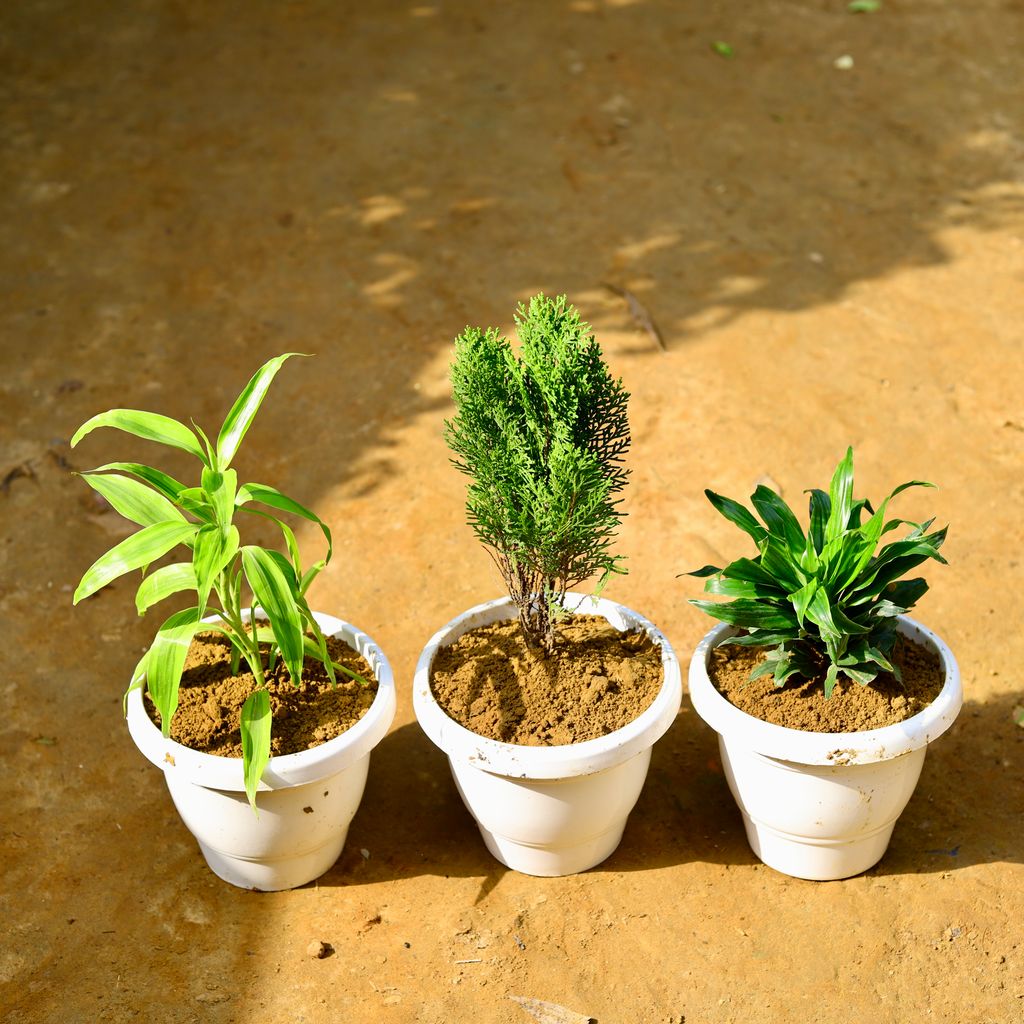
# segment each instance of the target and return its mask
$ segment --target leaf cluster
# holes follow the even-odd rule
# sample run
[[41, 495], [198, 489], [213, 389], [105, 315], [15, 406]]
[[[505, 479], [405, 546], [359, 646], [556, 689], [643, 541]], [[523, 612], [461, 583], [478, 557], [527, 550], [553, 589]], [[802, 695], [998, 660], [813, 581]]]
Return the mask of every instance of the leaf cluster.
[[[135, 597], [139, 615], [176, 592], [194, 592], [195, 604], [166, 618], [134, 671], [128, 692], [145, 684], [161, 717], [163, 735], [168, 736], [178, 704], [180, 680], [191, 639], [199, 630], [216, 630], [227, 636], [232, 645], [234, 673], [244, 659], [258, 684], [241, 709], [241, 732], [246, 792], [255, 810], [255, 791], [270, 756], [271, 712], [265, 677], [280, 657], [295, 685], [301, 682], [304, 657], [310, 655], [321, 661], [333, 682], [336, 668], [354, 674], [330, 661], [325, 638], [306, 601], [306, 590], [332, 557], [332, 540], [329, 528], [313, 511], [267, 484], [239, 482], [231, 464], [277, 372], [293, 352], [270, 359], [253, 376], [229, 410], [214, 444], [197, 425], [188, 426], [168, 416], [131, 409], [115, 409], [93, 416], [72, 436], [72, 448], [97, 427], [111, 427], [188, 453], [200, 461], [199, 486], [187, 486], [157, 468], [133, 462], [110, 462], [82, 476], [121, 515], [141, 528], [98, 558], [83, 576], [73, 597], [76, 604], [130, 571], [141, 570], [143, 578]], [[304, 570], [294, 532], [276, 513], [291, 513], [319, 525], [327, 544], [326, 556]], [[282, 534], [286, 553], [241, 543], [235, 513], [260, 516], [275, 522]], [[179, 546], [184, 548], [185, 559], [148, 571], [150, 565]], [[269, 651], [264, 666], [261, 644]], [[206, 615], [216, 616], [215, 622], [202, 622]]]
[[565, 296], [552, 299], [540, 294], [518, 307], [515, 320], [520, 352], [495, 328], [468, 327], [456, 340], [451, 376], [456, 416], [446, 423], [446, 437], [456, 467], [469, 477], [466, 508], [470, 526], [492, 555], [517, 606], [528, 641], [551, 651], [565, 590], [598, 574], [602, 585], [610, 574], [626, 571], [610, 548], [621, 515], [619, 494], [629, 476], [623, 462], [630, 440], [627, 412], [628, 392], [609, 372], [596, 339]]
[[[853, 452], [851, 447], [835, 470], [828, 493], [818, 489], [809, 490], [809, 524], [806, 534], [783, 498], [765, 486], [758, 486], [750, 499], [757, 516], [740, 503], [708, 490], [704, 493], [718, 511], [752, 538], [759, 552], [755, 558], [741, 558], [722, 568], [709, 565], [688, 575], [707, 577], [704, 592], [733, 599], [725, 603], [697, 599], [690, 602], [716, 618], [747, 630], [725, 643], [773, 647], [766, 660], [752, 673], [751, 679], [771, 673], [778, 688], [797, 675], [810, 678], [825, 670], [825, 697], [831, 696], [839, 673], [861, 684], [869, 684], [881, 670], [900, 676], [891, 658], [897, 634], [896, 617], [910, 610], [929, 588], [924, 578], [902, 579], [908, 572], [928, 559], [946, 563], [939, 553], [948, 528], [928, 532], [934, 520], [920, 523], [885, 516], [889, 501], [908, 487], [935, 485], [917, 480], [899, 485], [875, 511], [867, 500], [853, 499]], [[903, 538], [878, 546], [884, 535], [904, 525], [911, 529]]]

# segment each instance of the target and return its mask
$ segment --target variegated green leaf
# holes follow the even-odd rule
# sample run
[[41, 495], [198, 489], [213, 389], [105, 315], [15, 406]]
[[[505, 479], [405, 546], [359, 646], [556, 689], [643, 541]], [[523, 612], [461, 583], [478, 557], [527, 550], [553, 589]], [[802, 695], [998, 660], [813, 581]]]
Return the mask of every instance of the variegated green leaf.
[[328, 545], [327, 562], [331, 559], [333, 549], [331, 531], [319, 516], [303, 505], [272, 487], [257, 483], [247, 483], [238, 489], [236, 503], [241, 506], [250, 501], [258, 502], [280, 510], [295, 514], [315, 523], [321, 528]]
[[256, 793], [264, 771], [270, 759], [272, 722], [269, 696], [266, 690], [260, 689], [250, 694], [243, 705], [240, 717], [240, 728], [243, 759], [243, 770], [245, 790], [251, 806], [256, 812]]
[[155, 524], [142, 529], [118, 544], [103, 555], [87, 570], [74, 594], [73, 603], [78, 603], [127, 572], [144, 567], [165, 554], [179, 544], [191, 540], [198, 529], [197, 525], [181, 522]]
[[177, 708], [180, 682], [185, 660], [194, 634], [202, 627], [197, 607], [193, 607], [176, 613], [168, 618], [160, 628], [150, 649], [147, 667], [147, 688], [161, 716], [161, 726], [164, 737], [169, 736], [172, 719]]
[[285, 361], [293, 355], [301, 355], [301, 353], [286, 353], [270, 360], [257, 371], [239, 395], [224, 421], [217, 439], [217, 453], [218, 469], [223, 470], [228, 468], [255, 416], [271, 383]]
[[186, 522], [185, 516], [168, 498], [136, 479], [126, 476], [91, 472], [82, 474], [83, 479], [95, 490], [105, 498], [118, 514], [139, 526], [148, 526], [164, 522]]
[[112, 427], [142, 438], [164, 444], [193, 454], [206, 465], [207, 456], [193, 431], [175, 419], [160, 414], [130, 409], [114, 409], [92, 417], [76, 431], [71, 440], [71, 448], [75, 447], [82, 438], [99, 427]]
[[241, 547], [243, 569], [256, 601], [264, 612], [274, 633], [285, 664], [294, 683], [301, 683], [303, 654], [301, 617], [293, 595], [293, 588], [272, 555], [263, 549], [252, 546]]
[[218, 576], [233, 560], [239, 548], [239, 531], [232, 524], [224, 534], [218, 526], [211, 524], [201, 528], [196, 537], [193, 555], [193, 563], [196, 588], [199, 596], [198, 605], [201, 614], [205, 613], [206, 605], [211, 591], [216, 584]]
[[175, 563], [157, 569], [144, 578], [136, 593], [136, 604], [139, 615], [143, 615], [153, 605], [178, 592], [197, 589], [195, 573], [192, 563]]
[[234, 509], [237, 484], [237, 474], [232, 468], [221, 472], [205, 468], [202, 475], [202, 489], [214, 513], [215, 519], [224, 534], [232, 522]]

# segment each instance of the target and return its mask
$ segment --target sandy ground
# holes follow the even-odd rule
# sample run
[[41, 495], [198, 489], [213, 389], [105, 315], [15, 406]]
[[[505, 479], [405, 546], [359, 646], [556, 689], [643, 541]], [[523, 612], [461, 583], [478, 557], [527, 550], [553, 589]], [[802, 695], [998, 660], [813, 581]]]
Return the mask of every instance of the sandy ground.
[[[877, 14], [850, 15], [843, 0], [370, 3], [20, 0], [0, 10], [2, 368], [0, 606], [2, 625], [0, 1015], [5, 1022], [529, 1022], [509, 994], [549, 1000], [610, 1024], [931, 1021], [998, 1024], [1024, 1020], [1024, 732], [1012, 719], [1022, 694], [1024, 188], [1021, 84], [1024, 10], [1018, 0], [887, 0]], [[468, 322], [509, 325], [514, 302], [538, 290], [566, 291], [595, 326], [610, 361], [632, 392], [633, 475], [621, 545], [632, 571], [608, 592], [661, 624], [684, 659], [710, 623], [686, 603], [696, 586], [675, 574], [736, 550], [737, 535], [703, 500], [704, 486], [742, 497], [766, 474], [792, 499], [824, 481], [849, 442], [856, 446], [859, 493], [875, 497], [913, 476], [937, 481], [940, 491], [905, 494], [903, 513], [951, 523], [947, 567], [936, 567], [918, 614], [950, 642], [962, 664], [967, 702], [958, 724], [930, 753], [919, 788], [881, 865], [860, 878], [825, 885], [789, 880], [754, 862], [722, 775], [713, 737], [687, 705], [655, 753], [650, 777], [618, 853], [582, 877], [540, 880], [502, 870], [486, 853], [439, 756], [414, 724], [409, 696], [414, 659], [431, 632], [468, 605], [499, 595], [499, 580], [463, 521], [462, 486], [441, 441], [451, 337]], [[317, 353], [285, 368], [239, 462], [240, 471], [305, 499], [335, 528], [336, 554], [313, 603], [370, 631], [390, 655], [401, 685], [398, 720], [373, 759], [367, 792], [340, 861], [317, 885], [274, 896], [237, 891], [213, 878], [177, 817], [158, 773], [135, 751], [120, 716], [120, 692], [156, 623], [136, 619], [127, 583], [72, 610], [69, 595], [82, 570], [124, 530], [67, 469], [155, 453], [108, 431], [71, 453], [66, 439], [89, 414], [130, 404], [215, 426], [239, 386], [263, 359], [286, 349]], [[659, 323], [668, 349], [660, 353], [605, 282], [632, 289]], [[311, 939], [332, 943], [333, 957], [308, 958]]]

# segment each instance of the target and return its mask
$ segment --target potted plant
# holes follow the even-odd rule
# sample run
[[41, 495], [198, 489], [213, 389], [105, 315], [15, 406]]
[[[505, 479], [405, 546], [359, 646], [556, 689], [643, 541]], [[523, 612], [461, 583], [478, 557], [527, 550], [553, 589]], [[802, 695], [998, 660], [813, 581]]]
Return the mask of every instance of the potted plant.
[[560, 875], [587, 870], [613, 853], [644, 782], [653, 743], [670, 727], [682, 700], [679, 665], [664, 635], [644, 617], [614, 602], [573, 592], [571, 588], [597, 575], [599, 592], [610, 575], [625, 570], [610, 548], [622, 512], [618, 498], [628, 476], [622, 460], [628, 448], [627, 392], [609, 373], [590, 328], [564, 299], [537, 295], [515, 317], [521, 353], [495, 329], [467, 328], [456, 340], [452, 377], [456, 415], [445, 427], [455, 466], [469, 477], [467, 505], [469, 524], [495, 561], [509, 595], [477, 606], [456, 617], [430, 640], [419, 658], [414, 683], [414, 709], [424, 732], [448, 755], [455, 782], [491, 853], [509, 867], [534, 875]]
[[[829, 491], [810, 490], [807, 532], [781, 497], [763, 484], [750, 497], [758, 517], [740, 503], [706, 490], [712, 506], [751, 537], [759, 552], [721, 567], [707, 566], [690, 574], [706, 578], [705, 592], [733, 600], [691, 602], [722, 622], [699, 644], [690, 663], [689, 688], [695, 711], [717, 732], [727, 781], [742, 813], [748, 839], [756, 855], [769, 866], [796, 877], [822, 880], [849, 877], [872, 867], [885, 852], [896, 821], [916, 786], [928, 744], [952, 724], [963, 702], [959, 673], [953, 654], [938, 636], [906, 615], [929, 587], [923, 578], [903, 578], [925, 560], [945, 561], [939, 553], [947, 529], [929, 532], [933, 519], [920, 524], [886, 516], [890, 500], [908, 487], [933, 485], [917, 480], [900, 485], [877, 509], [853, 496], [853, 452], [850, 448], [835, 470]], [[883, 535], [904, 526], [910, 529], [902, 538], [882, 544]]]
[[[258, 370], [235, 401], [213, 443], [201, 429], [155, 413], [118, 408], [92, 417], [74, 433], [72, 446], [98, 427], [111, 427], [185, 451], [202, 464], [198, 486], [187, 486], [160, 470], [137, 463], [115, 461], [82, 476], [120, 514], [142, 528], [101, 556], [85, 573], [74, 595], [75, 605], [133, 569], [143, 570], [135, 602], [140, 615], [173, 593], [194, 593], [194, 604], [167, 617], [135, 669], [124, 702], [130, 733], [144, 755], [162, 770], [175, 804], [215, 874], [234, 885], [263, 890], [289, 889], [320, 876], [338, 859], [365, 784], [370, 751], [385, 735], [395, 714], [395, 688], [388, 660], [370, 637], [344, 621], [311, 610], [305, 595], [332, 555], [331, 532], [314, 512], [265, 483], [239, 484], [232, 462], [275, 375], [292, 353], [273, 358]], [[295, 535], [277, 513], [295, 514], [320, 526], [328, 548], [325, 557], [304, 569]], [[243, 543], [235, 520], [238, 513], [262, 516], [281, 528], [285, 552]], [[148, 571], [153, 563], [182, 546], [186, 559]], [[272, 711], [289, 724], [286, 736], [272, 729]]]

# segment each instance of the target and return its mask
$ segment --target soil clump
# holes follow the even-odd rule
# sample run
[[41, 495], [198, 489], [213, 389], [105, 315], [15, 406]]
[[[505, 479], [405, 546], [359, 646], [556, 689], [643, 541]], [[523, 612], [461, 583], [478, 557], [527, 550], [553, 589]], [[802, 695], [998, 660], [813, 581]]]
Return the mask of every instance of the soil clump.
[[[329, 636], [326, 643], [332, 661], [350, 668], [369, 682], [367, 686], [336, 670], [337, 684], [331, 683], [321, 661], [306, 657], [300, 686], [294, 686], [280, 657], [266, 678], [272, 713], [271, 756], [300, 752], [333, 739], [358, 722], [372, 704], [378, 685], [366, 660], [343, 641]], [[255, 680], [244, 659], [236, 676], [231, 673], [231, 645], [227, 638], [220, 633], [204, 632], [195, 636], [187, 656], [179, 690], [179, 706], [172, 722], [171, 738], [187, 747], [219, 756], [241, 757], [240, 716], [245, 699], [256, 689]], [[160, 726], [160, 715], [147, 695], [145, 703], [151, 719]], [[259, 645], [266, 665], [267, 645]]]
[[497, 623], [471, 630], [435, 656], [431, 686], [437, 701], [450, 717], [477, 734], [504, 742], [536, 746], [560, 745], [594, 739], [618, 729], [639, 716], [652, 703], [662, 684], [663, 674], [660, 648], [642, 631], [620, 632], [600, 616], [577, 615], [559, 627], [559, 637], [555, 652], [547, 657], [527, 646], [517, 621]]
[[938, 696], [944, 682], [938, 654], [901, 636], [894, 647], [892, 661], [901, 671], [902, 683], [890, 673], [880, 673], [871, 684], [861, 685], [840, 674], [831, 697], [824, 698], [824, 672], [811, 679], [793, 679], [783, 688], [777, 689], [770, 674], [751, 681], [749, 675], [765, 659], [766, 649], [725, 645], [712, 650], [708, 668], [711, 680], [722, 695], [745, 713], [777, 725], [808, 731], [834, 733], [872, 730], [903, 721], [919, 713]]

